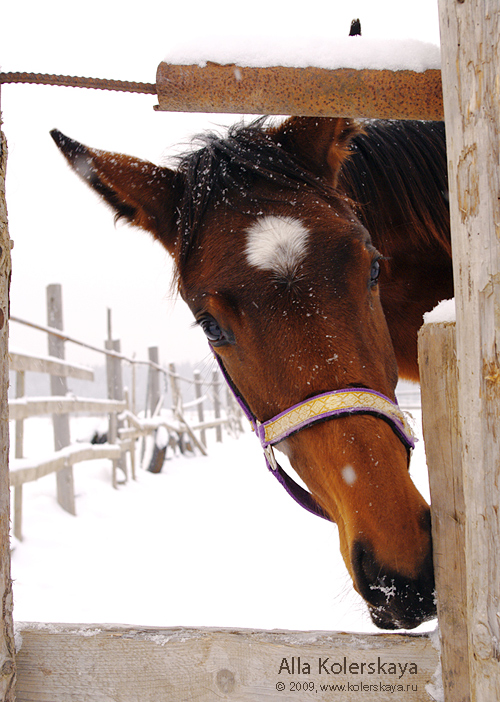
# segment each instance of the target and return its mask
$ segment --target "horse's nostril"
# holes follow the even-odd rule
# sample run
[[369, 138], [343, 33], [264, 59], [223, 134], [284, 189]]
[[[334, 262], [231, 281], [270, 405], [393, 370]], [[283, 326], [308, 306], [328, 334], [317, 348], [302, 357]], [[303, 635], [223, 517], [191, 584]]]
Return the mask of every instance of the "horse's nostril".
[[412, 628], [425, 621], [435, 616], [434, 583], [431, 551], [422, 566], [421, 571], [415, 579], [409, 578], [383, 568], [377, 561], [371, 548], [365, 543], [357, 542], [353, 547], [351, 556], [355, 579], [358, 591], [368, 604], [373, 621], [378, 626], [385, 629], [404, 628]]
[[372, 550], [367, 548], [362, 544], [356, 544], [357, 552], [356, 557], [358, 564], [358, 573], [363, 576], [367, 583], [373, 583], [377, 581], [380, 575], [380, 566], [376, 563]]

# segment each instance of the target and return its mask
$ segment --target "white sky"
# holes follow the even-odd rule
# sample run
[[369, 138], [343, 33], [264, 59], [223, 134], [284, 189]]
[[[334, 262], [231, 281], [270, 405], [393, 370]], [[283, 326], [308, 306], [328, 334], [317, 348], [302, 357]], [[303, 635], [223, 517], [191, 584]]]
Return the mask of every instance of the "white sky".
[[[114, 336], [122, 339], [122, 350], [144, 357], [148, 346], [159, 345], [161, 361], [200, 360], [208, 354], [202, 332], [191, 327], [191, 316], [181, 301], [173, 303], [170, 290], [171, 268], [167, 254], [144, 233], [125, 226], [114, 227], [112, 215], [67, 168], [47, 132], [55, 127], [88, 145], [128, 153], [160, 163], [188, 143], [191, 136], [214, 125], [231, 124], [238, 116], [154, 113], [155, 97], [46, 86], [2, 85], [1, 93], [4, 127], [9, 146], [7, 193], [11, 237], [14, 241], [11, 305], [12, 314], [45, 324], [45, 285], [59, 281], [63, 286], [66, 331], [100, 345], [106, 334], [106, 306], [113, 309]], [[352, 18], [360, 17], [364, 38], [414, 38], [438, 44], [437, 0], [404, 3], [393, 0], [352, 0], [348, 2], [314, 0], [294, 5], [277, 0], [254, 0], [240, 5], [233, 0], [188, 0], [179, 4], [147, 0], [138, 3], [95, 1], [70, 3], [59, 0], [8, 0], [3, 6], [0, 69], [90, 76], [154, 82], [157, 65], [172, 46], [192, 40], [194, 46], [212, 33], [222, 42], [238, 35], [243, 43], [267, 37], [270, 42], [303, 40], [308, 37], [346, 37]], [[32, 348], [36, 340], [44, 352], [46, 341], [11, 324], [12, 344]]]

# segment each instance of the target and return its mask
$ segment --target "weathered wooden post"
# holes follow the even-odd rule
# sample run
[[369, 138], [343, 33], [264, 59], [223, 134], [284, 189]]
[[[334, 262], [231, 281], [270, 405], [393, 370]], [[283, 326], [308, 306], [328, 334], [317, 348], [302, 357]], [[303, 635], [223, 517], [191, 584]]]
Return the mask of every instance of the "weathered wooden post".
[[[214, 415], [216, 419], [220, 419], [221, 415], [220, 387], [221, 386], [219, 373], [214, 369], [212, 377], [213, 402], [214, 410]], [[222, 430], [220, 424], [216, 424], [216, 442], [222, 442]]]
[[[23, 496], [23, 486], [19, 485], [14, 488], [14, 507], [13, 532], [17, 539], [22, 540], [22, 518]], [[24, 450], [24, 420], [20, 419], [15, 421], [15, 458], [23, 458]], [[25, 394], [25, 371], [16, 371], [16, 398], [22, 398]]]
[[[158, 406], [161, 398], [160, 387], [160, 371], [156, 368], [152, 366], [149, 366], [148, 375], [149, 401], [150, 412], [152, 417], [159, 410]], [[148, 347], [148, 357], [151, 362], [159, 366], [159, 351], [158, 347]]]
[[[201, 401], [202, 395], [202, 384], [201, 373], [198, 369], [194, 371], [194, 376], [195, 396], [197, 400], [201, 400], [197, 404], [197, 408], [198, 420], [200, 423], [204, 423], [204, 411], [203, 402]], [[205, 429], [200, 429], [200, 439], [202, 444], [206, 447], [206, 434]]]
[[[74, 515], [76, 514], [74, 490], [73, 466], [67, 466], [56, 473], [57, 487], [57, 498], [59, 503], [65, 510]], [[47, 322], [49, 327], [59, 330], [63, 330], [62, 289], [60, 284], [47, 285]], [[70, 432], [69, 415], [65, 414], [53, 415], [54, 445], [56, 451], [70, 445]], [[49, 333], [48, 338], [48, 350], [50, 355], [60, 359], [65, 359], [64, 341]], [[65, 396], [67, 392], [67, 381], [66, 377], [50, 375], [51, 395], [56, 396]]]
[[7, 221], [7, 211], [5, 199], [5, 176], [7, 157], [7, 144], [2, 131], [0, 129], [0, 357], [1, 361], [0, 376], [0, 550], [0, 594], [2, 605], [2, 620], [0, 626], [0, 698], [6, 702], [14, 702], [15, 668], [15, 652], [12, 615], [12, 586], [10, 564], [10, 541], [9, 537], [10, 515], [9, 464], [9, 420], [8, 397], [9, 375], [8, 350], [8, 327], [9, 289], [11, 270], [10, 242]]
[[458, 378], [456, 358], [455, 322], [425, 324], [419, 332], [419, 360], [421, 387], [423, 428], [431, 494], [432, 530], [439, 628], [441, 643], [442, 676], [445, 702], [465, 702], [470, 700], [467, 628], [463, 625], [467, 614], [465, 560], [465, 511], [463, 487], [461, 454], [462, 446], [458, 407]]
[[498, 429], [500, 417], [500, 44], [500, 3], [496, 0], [439, 0], [443, 88], [447, 140], [451, 221], [455, 284], [458, 379], [458, 429], [462, 438], [461, 454], [465, 511], [465, 570], [467, 609], [463, 624], [468, 634], [468, 656], [472, 702], [500, 700], [500, 433]]
[[[108, 398], [121, 401], [124, 399], [122, 369], [120, 359], [113, 356], [106, 355], [107, 390]], [[117, 472], [118, 467], [123, 473], [125, 481], [127, 480], [127, 469], [125, 456], [121, 455], [119, 459], [113, 459], [112, 485], [116, 488], [118, 485]], [[119, 340], [112, 340], [111, 319], [111, 310], [108, 308], [108, 338], [105, 342], [105, 347], [107, 351], [121, 352], [121, 345]], [[116, 412], [109, 415], [109, 422], [108, 439], [109, 443], [116, 443], [118, 439], [118, 432], [119, 424]]]

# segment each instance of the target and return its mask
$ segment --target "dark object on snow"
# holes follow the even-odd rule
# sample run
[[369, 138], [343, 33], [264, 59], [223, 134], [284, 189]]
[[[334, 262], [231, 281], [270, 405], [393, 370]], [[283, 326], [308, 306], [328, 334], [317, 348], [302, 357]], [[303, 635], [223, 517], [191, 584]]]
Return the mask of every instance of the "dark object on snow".
[[351, 23], [350, 32], [349, 31], [349, 36], [361, 36], [361, 24], [359, 19], [353, 19]]
[[160, 447], [155, 442], [153, 454], [148, 468], [148, 471], [156, 474], [161, 472], [165, 460], [167, 448], [167, 445]]
[[104, 444], [108, 442], [108, 436], [107, 432], [101, 433], [99, 433], [96, 429], [90, 443], [93, 444]]

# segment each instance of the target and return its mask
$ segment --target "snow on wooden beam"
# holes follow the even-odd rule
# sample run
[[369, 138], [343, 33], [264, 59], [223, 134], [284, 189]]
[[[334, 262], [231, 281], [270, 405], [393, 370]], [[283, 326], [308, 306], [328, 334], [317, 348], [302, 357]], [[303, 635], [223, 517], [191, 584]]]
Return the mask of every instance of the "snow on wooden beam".
[[157, 71], [158, 109], [164, 111], [229, 113], [372, 118], [442, 120], [443, 114], [441, 71], [434, 69], [418, 72], [409, 70], [339, 69], [278, 67], [245, 67], [208, 62], [206, 66], [190, 65], [175, 65], [161, 62]]
[[9, 420], [20, 420], [35, 416], [41, 416], [50, 414], [55, 415], [67, 414], [77, 412], [100, 413], [107, 413], [120, 412], [124, 410], [126, 406], [126, 402], [112, 400], [90, 399], [81, 399], [62, 396], [55, 396], [43, 398], [25, 398], [13, 399], [9, 401]]
[[[438, 653], [427, 635], [331, 633], [319, 632], [194, 629], [182, 628], [168, 629], [112, 626], [108, 625], [18, 624], [16, 628], [21, 645], [17, 655], [16, 702], [66, 702], [70, 699], [152, 702], [158, 700], [192, 700], [208, 702], [218, 699], [233, 699], [238, 701], [309, 699], [332, 702], [364, 698], [378, 701], [400, 699], [406, 702], [432, 702], [426, 688], [431, 683], [438, 664]], [[334, 690], [333, 685], [343, 685], [344, 689]]]
[[43, 459], [18, 459], [12, 463], [10, 473], [10, 487], [19, 487], [25, 483], [34, 481], [46, 475], [63, 469], [74, 464], [90, 460], [105, 459], [118, 459], [123, 452], [121, 446], [108, 444], [96, 445], [83, 443], [64, 448]]
[[63, 360], [56, 360], [53, 358], [31, 355], [23, 352], [15, 352], [9, 351], [10, 370], [15, 371], [25, 371], [47, 373], [61, 377], [69, 377], [92, 381], [94, 380], [94, 373], [92, 369], [82, 366], [71, 364]]

